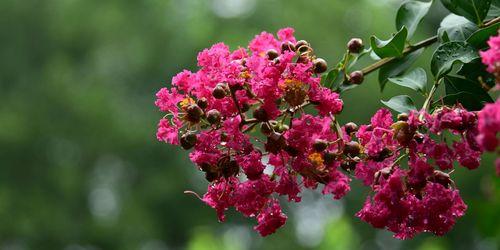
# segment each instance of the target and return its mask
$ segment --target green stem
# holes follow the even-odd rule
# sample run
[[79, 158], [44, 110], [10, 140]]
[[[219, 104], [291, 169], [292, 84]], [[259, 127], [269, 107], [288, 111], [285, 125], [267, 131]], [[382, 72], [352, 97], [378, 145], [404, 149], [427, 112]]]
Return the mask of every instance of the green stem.
[[440, 83], [441, 79], [438, 79], [433, 85], [422, 107], [421, 111], [425, 111], [428, 110], [432, 101], [432, 99]]
[[[428, 38], [417, 43], [415, 45], [406, 47], [403, 51], [403, 56], [404, 56], [417, 50], [423, 48], [427, 47], [437, 42], [438, 41], [438, 37], [437, 36], [433, 36], [433, 37]], [[371, 73], [385, 65], [401, 57], [388, 57], [390, 58], [385, 58], [378, 61], [362, 69], [363, 74], [366, 75]]]

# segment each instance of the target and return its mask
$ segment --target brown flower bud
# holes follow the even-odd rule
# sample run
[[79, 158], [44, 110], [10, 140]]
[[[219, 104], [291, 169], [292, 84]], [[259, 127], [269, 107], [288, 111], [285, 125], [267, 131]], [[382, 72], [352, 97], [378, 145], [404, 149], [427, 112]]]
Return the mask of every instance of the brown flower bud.
[[349, 122], [344, 125], [344, 130], [345, 128], [346, 133], [350, 135], [351, 134], [358, 131], [358, 125], [353, 122]]
[[386, 148], [385, 148], [376, 156], [371, 158], [375, 161], [378, 162], [380, 162], [391, 156], [393, 153], [390, 149]]
[[353, 84], [361, 84], [364, 80], [364, 75], [362, 71], [355, 71], [349, 74], [349, 82]]
[[401, 145], [406, 145], [413, 139], [414, 133], [415, 131], [410, 128], [409, 124], [405, 121], [399, 121], [392, 124], [391, 127], [392, 128], [394, 132], [394, 136]]
[[193, 123], [198, 123], [201, 119], [204, 113], [202, 109], [197, 105], [195, 104], [190, 104], [186, 109], [186, 116], [187, 120]]
[[358, 142], [354, 141], [350, 141], [350, 142], [345, 143], [343, 153], [348, 156], [352, 157], [357, 156], [360, 154], [361, 150], [361, 146]]
[[305, 64], [309, 62], [309, 58], [306, 56], [299, 56], [297, 59], [297, 63], [300, 63]]
[[338, 155], [331, 151], [325, 151], [323, 155], [324, 163], [328, 165], [332, 163], [337, 159]]
[[422, 133], [418, 132], [415, 133], [413, 138], [414, 138], [416, 142], [420, 144], [421, 143], [424, 141], [425, 137]]
[[197, 137], [195, 133], [191, 131], [187, 131], [184, 135], [181, 136], [180, 141], [181, 147], [186, 150], [188, 150], [195, 146], [195, 145], [197, 141]]
[[206, 172], [205, 174], [205, 178], [208, 182], [212, 182], [220, 178], [220, 173], [216, 172]]
[[224, 177], [228, 178], [232, 176], [236, 176], [239, 172], [239, 167], [236, 161], [235, 160], [231, 160], [223, 163], [225, 164], [221, 166], [222, 168], [222, 173]]
[[450, 177], [450, 175], [444, 172], [438, 170], [434, 170], [433, 176], [431, 177], [431, 181], [437, 183], [438, 183], [446, 187], [449, 187], [453, 182]]
[[345, 161], [341, 163], [341, 167], [344, 171], [349, 172], [351, 172], [355, 170], [357, 163], [356, 161]]
[[269, 120], [267, 113], [263, 108], [259, 108], [253, 111], [253, 117], [259, 121], [264, 122]]
[[314, 73], [320, 74], [326, 71], [327, 71], [328, 68], [327, 63], [324, 59], [320, 58], [316, 58], [318, 59], [313, 60], [313, 69]]
[[279, 55], [279, 53], [274, 49], [269, 49], [266, 53], [266, 55], [268, 60], [272, 60], [278, 57]]
[[400, 121], [408, 121], [408, 117], [409, 118], [407, 113], [400, 113], [399, 115], [398, 113], [397, 120]]
[[299, 152], [297, 149], [291, 146], [287, 145], [284, 150], [291, 156], [297, 156]]
[[320, 152], [324, 151], [328, 146], [328, 141], [321, 139], [316, 139], [314, 143], [313, 142], [313, 147], [315, 151]]
[[284, 137], [283, 137], [281, 133], [273, 132], [272, 132], [270, 136], [267, 138], [267, 142], [265, 145], [266, 152], [267, 151], [273, 153], [277, 153], [281, 150], [286, 148], [286, 141]]
[[350, 53], [356, 53], [354, 54], [360, 53], [363, 49], [364, 48], [363, 41], [359, 38], [354, 38], [349, 41], [347, 46]]
[[200, 169], [204, 172], [209, 172], [213, 171], [212, 167], [213, 166], [208, 163], [201, 163], [200, 165]]
[[227, 84], [223, 83], [218, 83], [213, 90], [212, 95], [217, 99], [221, 99], [227, 96], [229, 92], [229, 88], [228, 88]]
[[303, 40], [300, 40], [296, 42], [295, 47], [296, 50], [300, 50], [298, 49], [302, 47], [306, 46], [304, 47], [309, 47], [309, 43], [307, 41]]
[[205, 109], [207, 108], [208, 104], [208, 102], [206, 98], [204, 97], [201, 98], [197, 100], [197, 104], [200, 108], [204, 110]]
[[289, 51], [296, 51], [295, 46], [290, 41], [286, 41], [281, 44], [281, 50], [282, 52]]
[[209, 110], [206, 114], [207, 120], [210, 124], [216, 124], [220, 123], [221, 117], [221, 115], [219, 111], [215, 109], [211, 109], [213, 110]]

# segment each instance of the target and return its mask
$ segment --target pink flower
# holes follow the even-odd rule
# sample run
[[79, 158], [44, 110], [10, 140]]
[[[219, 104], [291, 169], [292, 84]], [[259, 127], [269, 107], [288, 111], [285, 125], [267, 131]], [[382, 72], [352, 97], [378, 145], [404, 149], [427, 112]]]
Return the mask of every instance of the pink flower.
[[262, 173], [265, 168], [264, 164], [262, 162], [262, 154], [259, 152], [254, 150], [249, 154], [241, 156], [237, 156], [235, 157], [238, 164], [244, 171], [247, 177], [251, 180], [255, 180], [260, 178]]
[[459, 195], [457, 190], [446, 189], [443, 185], [435, 183], [429, 183], [424, 190], [425, 194], [422, 200], [423, 207], [425, 208], [425, 218], [424, 222], [426, 231], [429, 231], [439, 236], [441, 236], [448, 232], [454, 226], [456, 219], [464, 215], [467, 207]]
[[280, 29], [277, 33], [279, 40], [283, 42], [285, 41], [289, 41], [293, 43], [297, 42], [294, 36], [294, 32], [295, 32], [293, 28], [288, 27], [286, 28]]
[[155, 104], [161, 111], [166, 112], [170, 112], [176, 115], [178, 113], [178, 109], [177, 104], [183, 99], [183, 95], [182, 95], [178, 93], [176, 88], [171, 88], [170, 92], [169, 89], [165, 88], [161, 88], [157, 93], [156, 95], [157, 99], [155, 102]]
[[231, 196], [239, 181], [235, 178], [230, 178], [228, 179], [224, 179], [208, 186], [207, 193], [203, 196], [202, 200], [208, 205], [216, 210], [219, 221], [222, 222], [225, 220], [225, 216], [224, 212], [230, 207], [234, 205], [234, 202]]
[[467, 142], [454, 142], [453, 145], [459, 163], [463, 166], [468, 168], [469, 169], [475, 169], [479, 167], [480, 165], [481, 154], [482, 152], [471, 149], [471, 148]]
[[489, 151], [494, 151], [500, 144], [500, 138], [497, 136], [500, 131], [500, 98], [495, 103], [491, 104], [487, 104], [478, 114], [478, 127], [479, 133], [477, 137], [476, 137], [479, 144], [484, 150]]
[[388, 109], [382, 108], [383, 109], [379, 109], [371, 119], [371, 123], [373, 127], [388, 128], [392, 125], [393, 122], [392, 115]]
[[282, 195], [288, 195], [288, 201], [292, 201], [299, 202], [301, 201], [301, 197], [299, 197], [301, 190], [297, 182], [297, 177], [294, 175], [289, 174], [288, 172], [285, 172], [280, 174], [280, 178], [278, 182], [278, 184], [275, 191], [279, 194]]
[[349, 184], [351, 180], [347, 176], [342, 173], [338, 171], [331, 171], [328, 177], [328, 180], [324, 187], [322, 191], [322, 194], [326, 195], [327, 194], [333, 194], [334, 199], [340, 199], [344, 196], [350, 191], [350, 187]]
[[453, 163], [455, 156], [454, 152], [445, 144], [447, 143], [442, 143], [438, 144], [435, 144], [431, 147], [427, 148], [427, 152], [426, 153], [435, 160], [436, 165], [442, 170], [450, 169], [453, 168]]
[[276, 200], [271, 200], [263, 211], [257, 216], [258, 225], [253, 228], [263, 236], [266, 236], [275, 232], [279, 228], [283, 226], [286, 223], [287, 217], [282, 211], [278, 201]]
[[318, 87], [317, 89], [313, 90], [308, 94], [312, 102], [316, 104], [315, 106], [318, 111], [320, 115], [325, 116], [332, 114], [336, 114], [341, 112], [343, 107], [343, 102], [340, 98], [338, 94], [325, 87]]
[[378, 162], [371, 160], [369, 160], [363, 161], [357, 164], [355, 170], [355, 177], [360, 180], [362, 180], [364, 185], [369, 186], [373, 184], [374, 180], [375, 173], [380, 170], [391, 165], [393, 161], [393, 158], [388, 158], [383, 161], [379, 162]]
[[498, 69], [498, 64], [500, 61], [500, 35], [492, 37], [488, 40], [488, 45], [491, 47], [488, 50], [479, 52], [482, 58], [482, 62], [489, 67], [486, 69], [491, 73], [495, 73]]
[[256, 180], [249, 180], [245, 182], [239, 184], [234, 194], [234, 199], [235, 205], [236, 210], [249, 217], [253, 217], [257, 215], [262, 209], [269, 199], [269, 195], [274, 192], [275, 186], [276, 188], [276, 183], [270, 180], [270, 178], [266, 175], [261, 175], [261, 178]]
[[170, 144], [174, 145], [178, 145], [179, 144], [178, 135], [178, 131], [182, 124], [178, 119], [173, 119], [174, 123], [172, 126], [169, 121], [166, 119], [161, 119], [159, 122], [156, 136], [159, 141], [163, 141]]
[[206, 49], [198, 54], [198, 66], [199, 66], [205, 69], [220, 68], [226, 65], [230, 60], [230, 52], [228, 46], [223, 43], [218, 43], [213, 45], [210, 49]]
[[276, 51], [280, 51], [280, 45], [278, 41], [279, 40], [276, 40], [272, 34], [266, 32], [262, 32], [262, 33], [258, 35], [250, 42], [249, 47], [251, 51], [255, 54], [257, 54], [263, 57], [268, 49], [275, 49]]
[[183, 71], [174, 76], [172, 80], [172, 85], [176, 87], [180, 90], [186, 92], [186, 93], [190, 91], [194, 88], [196, 87], [195, 84], [192, 79], [193, 73], [187, 70], [183, 70]]
[[191, 161], [199, 166], [203, 164], [217, 165], [217, 163], [222, 156], [223, 155], [219, 147], [221, 143], [220, 134], [218, 131], [204, 131], [197, 135], [197, 142], [195, 146], [193, 151], [189, 155]]

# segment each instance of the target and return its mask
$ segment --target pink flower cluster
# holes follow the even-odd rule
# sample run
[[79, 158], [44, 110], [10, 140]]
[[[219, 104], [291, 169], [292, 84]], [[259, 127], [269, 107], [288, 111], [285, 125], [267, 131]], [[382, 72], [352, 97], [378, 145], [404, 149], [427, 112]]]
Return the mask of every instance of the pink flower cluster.
[[[278, 228], [284, 225], [287, 218], [282, 212], [276, 195], [287, 195], [289, 200], [300, 201], [298, 175], [303, 176], [305, 186], [313, 188], [319, 183], [326, 184], [322, 192], [333, 194], [335, 198], [341, 198], [349, 189], [349, 178], [337, 170], [338, 162], [324, 163], [323, 156], [314, 149], [314, 142], [320, 140], [325, 143], [337, 140], [337, 136], [330, 128], [332, 121], [331, 115], [342, 111], [343, 103], [338, 94], [320, 85], [319, 74], [327, 70], [326, 62], [314, 55], [309, 43], [305, 41], [296, 41], [291, 28], [279, 30], [277, 39], [271, 34], [264, 32], [254, 38], [247, 47], [232, 51], [220, 42], [198, 54], [199, 69], [196, 73], [185, 70], [174, 77], [171, 88], [162, 88], [157, 94], [156, 106], [167, 115], [158, 123], [157, 139], [168, 143], [181, 146], [185, 149], [194, 148], [189, 157], [205, 175], [210, 184], [202, 200], [216, 210], [220, 221], [225, 221], [224, 213], [228, 208], [233, 207], [247, 217], [256, 217], [258, 225], [254, 228], [264, 236], [272, 233]], [[318, 112], [316, 116], [304, 114], [303, 107], [314, 104]], [[258, 126], [264, 137], [251, 136], [246, 133]], [[275, 169], [269, 174], [265, 174], [264, 157]], [[337, 144], [323, 146], [333, 150]]]
[[[277, 36], [264, 32], [254, 38], [247, 47], [231, 51], [221, 42], [198, 54], [198, 72], [184, 71], [172, 78], [172, 88], [162, 88], [157, 94], [156, 105], [165, 115], [158, 124], [157, 139], [192, 151], [189, 155], [191, 161], [204, 173], [209, 185], [201, 200], [216, 211], [219, 221], [224, 221], [226, 210], [233, 208], [245, 216], [255, 218], [258, 224], [253, 228], [263, 236], [271, 234], [284, 225], [287, 218], [280, 205], [279, 196], [283, 196], [290, 202], [300, 202], [302, 190], [320, 188], [322, 193], [341, 200], [350, 190], [351, 177], [358, 179], [371, 188], [372, 193], [356, 216], [376, 227], [387, 229], [395, 233], [395, 237], [405, 239], [422, 232], [430, 232], [441, 236], [452, 228], [457, 218], [463, 216], [467, 207], [464, 203], [450, 176], [456, 162], [468, 169], [478, 168], [482, 150], [491, 150], [498, 146], [499, 102], [489, 105], [478, 115], [459, 106], [439, 108], [432, 113], [414, 112], [399, 115], [396, 122], [388, 110], [382, 108], [372, 117], [370, 124], [358, 126], [351, 122], [341, 126], [334, 116], [342, 111], [343, 103], [338, 94], [321, 85], [320, 75], [327, 70], [327, 62], [315, 56], [310, 44], [305, 40], [296, 41], [291, 28], [279, 30]], [[306, 112], [312, 105], [314, 112]], [[443, 140], [450, 135], [454, 140]], [[409, 164], [401, 164], [406, 158]]]
[[498, 35], [490, 38], [488, 42], [487, 42], [490, 48], [488, 50], [479, 52], [483, 63], [488, 66], [487, 68], [488, 72], [489, 72], [495, 75], [496, 79], [497, 89], [499, 88], [500, 84], [500, 34]]
[[[478, 128], [479, 132], [476, 138], [481, 148], [487, 151], [493, 152], [497, 151], [497, 154], [500, 154], [499, 148], [500, 144], [500, 98], [494, 103], [485, 105], [485, 107], [479, 112], [478, 117]], [[500, 157], [498, 157], [495, 162], [496, 168], [496, 172], [500, 177]]]
[[[377, 228], [385, 228], [395, 233], [396, 238], [404, 239], [411, 238], [415, 235], [422, 232], [431, 232], [437, 235], [443, 235], [452, 228], [456, 220], [464, 214], [467, 207], [462, 200], [451, 179], [449, 173], [443, 172], [453, 169], [455, 160], [468, 169], [476, 169], [479, 165], [481, 150], [474, 139], [477, 134], [477, 118], [475, 114], [460, 107], [451, 108], [443, 107], [430, 114], [422, 112], [413, 112], [408, 115], [399, 115], [399, 121], [394, 121], [389, 111], [385, 109], [379, 110], [371, 120], [371, 125], [361, 125], [356, 135], [365, 154], [355, 168], [355, 175], [366, 185], [370, 185], [375, 195], [368, 197], [363, 208], [357, 213], [358, 217]], [[449, 143], [442, 142], [438, 136], [444, 133], [454, 134], [459, 140]], [[400, 161], [408, 156], [408, 169], [401, 168]]]
[[[495, 103], [486, 105], [479, 113], [479, 134], [477, 137], [478, 142], [482, 148], [486, 151], [494, 152], [497, 151], [497, 155], [500, 155], [500, 151], [498, 150], [500, 143], [499, 133], [500, 131], [500, 98]], [[496, 90], [500, 90], [500, 34], [490, 38], [488, 42], [489, 48], [488, 50], [479, 52], [482, 58], [483, 63], [488, 66], [487, 70], [496, 76]], [[496, 172], [500, 177], [500, 157], [498, 157], [495, 162], [496, 168]]]

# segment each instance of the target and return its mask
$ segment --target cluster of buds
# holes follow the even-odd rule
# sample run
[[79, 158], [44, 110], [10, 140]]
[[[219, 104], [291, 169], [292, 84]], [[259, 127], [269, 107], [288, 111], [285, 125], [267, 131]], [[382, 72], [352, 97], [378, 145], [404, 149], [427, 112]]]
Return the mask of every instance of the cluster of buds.
[[[328, 70], [327, 62], [314, 54], [311, 44], [304, 40], [296, 41], [291, 28], [279, 30], [277, 39], [271, 34], [263, 32], [255, 37], [248, 46], [231, 52], [226, 45], [220, 43], [198, 53], [198, 72], [184, 71], [173, 77], [171, 89], [163, 88], [157, 93], [156, 105], [167, 114], [159, 121], [157, 139], [191, 150], [189, 157], [209, 182], [207, 191], [200, 199], [216, 210], [219, 220], [224, 222], [226, 210], [233, 207], [245, 216], [256, 218], [258, 225], [253, 228], [263, 236], [273, 233], [285, 223], [287, 218], [281, 208], [278, 196], [286, 196], [288, 201], [300, 202], [302, 190], [322, 188], [322, 193], [339, 200], [350, 191], [351, 176], [356, 178], [373, 189], [374, 195], [368, 198], [358, 217], [376, 227], [394, 231], [397, 238], [408, 238], [425, 231], [441, 235], [451, 229], [456, 219], [464, 214], [466, 207], [459, 195], [450, 176], [455, 158], [462, 165], [470, 169], [478, 168], [482, 149], [475, 140], [479, 136], [477, 115], [458, 106], [451, 108], [443, 107], [430, 114], [424, 112], [400, 114], [395, 122], [387, 109], [379, 110], [368, 125], [359, 126], [351, 122], [341, 126], [335, 116], [344, 109], [339, 94], [321, 84], [320, 75]], [[359, 53], [364, 49], [361, 39], [352, 39], [347, 46], [350, 53]], [[447, 132], [460, 139], [450, 145], [432, 137]], [[355, 70], [345, 79], [352, 84], [360, 84], [363, 80], [363, 73]], [[408, 156], [408, 168], [402, 168], [401, 160]]]

